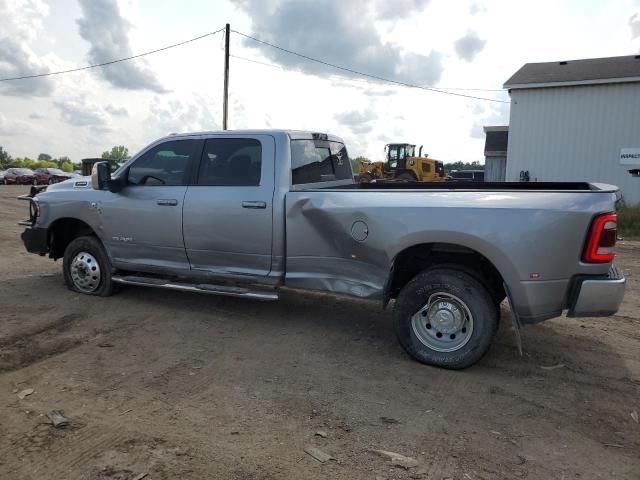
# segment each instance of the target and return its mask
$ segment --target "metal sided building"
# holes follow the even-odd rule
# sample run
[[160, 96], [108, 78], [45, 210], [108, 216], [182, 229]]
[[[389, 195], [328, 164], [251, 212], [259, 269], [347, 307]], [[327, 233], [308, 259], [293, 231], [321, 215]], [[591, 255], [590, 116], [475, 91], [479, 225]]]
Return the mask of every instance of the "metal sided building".
[[627, 171], [640, 166], [640, 55], [618, 57], [526, 64], [503, 85], [510, 92], [511, 102], [506, 174], [506, 181], [519, 181], [523, 172], [528, 172], [530, 181], [583, 181], [607, 183], [619, 186], [626, 204], [640, 204], [640, 178], [634, 177]]

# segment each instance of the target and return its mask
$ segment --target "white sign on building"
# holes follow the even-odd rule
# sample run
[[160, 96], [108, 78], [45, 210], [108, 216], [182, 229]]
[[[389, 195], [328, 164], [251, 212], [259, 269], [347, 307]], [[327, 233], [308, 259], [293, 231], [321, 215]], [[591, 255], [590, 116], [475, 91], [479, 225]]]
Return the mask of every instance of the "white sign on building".
[[640, 165], [640, 148], [622, 148], [620, 155], [620, 165]]

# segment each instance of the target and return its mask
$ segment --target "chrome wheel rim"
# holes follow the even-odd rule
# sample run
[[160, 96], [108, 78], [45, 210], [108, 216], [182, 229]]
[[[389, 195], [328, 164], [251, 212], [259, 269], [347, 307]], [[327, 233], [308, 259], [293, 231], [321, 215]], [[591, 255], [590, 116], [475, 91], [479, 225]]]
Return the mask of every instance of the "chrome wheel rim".
[[419, 341], [432, 350], [440, 352], [452, 352], [460, 349], [469, 341], [473, 332], [474, 323], [472, 314], [466, 304], [456, 296], [446, 292], [437, 292], [430, 295], [426, 304], [417, 311], [412, 317], [412, 323], [413, 331]]
[[95, 258], [95, 257], [88, 253], [83, 251], [78, 253], [71, 262], [70, 269], [71, 278], [75, 286], [82, 292], [90, 293], [94, 291], [99, 287], [101, 279], [101, 272], [99, 264]]

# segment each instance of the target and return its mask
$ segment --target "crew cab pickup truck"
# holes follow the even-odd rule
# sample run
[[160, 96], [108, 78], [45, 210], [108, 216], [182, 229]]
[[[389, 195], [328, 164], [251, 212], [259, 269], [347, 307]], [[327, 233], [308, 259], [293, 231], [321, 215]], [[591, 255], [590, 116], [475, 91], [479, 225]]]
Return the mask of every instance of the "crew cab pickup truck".
[[624, 294], [624, 276], [612, 265], [616, 235], [616, 186], [582, 183], [386, 183], [354, 184], [348, 151], [340, 138], [326, 134], [296, 131], [256, 130], [170, 135], [149, 145], [112, 174], [106, 161], [94, 165], [92, 176], [56, 184], [28, 196], [31, 214], [22, 237], [27, 251], [63, 260], [63, 275], [68, 288], [83, 294], [109, 296], [117, 285], [138, 285], [269, 300], [277, 300], [280, 287], [322, 291], [393, 303], [393, 320], [398, 339], [407, 352], [420, 362], [450, 368], [464, 368], [478, 361], [489, 347], [498, 327], [501, 302], [508, 297], [517, 326], [559, 316], [566, 310], [569, 316], [607, 316], [616, 313]]

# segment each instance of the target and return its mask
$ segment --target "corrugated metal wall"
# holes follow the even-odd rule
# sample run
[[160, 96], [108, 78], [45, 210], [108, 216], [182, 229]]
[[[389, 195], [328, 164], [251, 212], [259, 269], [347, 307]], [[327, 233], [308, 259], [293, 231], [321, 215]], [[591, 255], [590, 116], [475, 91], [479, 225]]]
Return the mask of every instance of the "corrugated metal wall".
[[488, 182], [501, 182], [505, 181], [506, 156], [486, 156], [485, 159], [485, 174], [484, 179]]
[[614, 184], [620, 187], [626, 202], [630, 204], [640, 203], [640, 178], [634, 178], [626, 171], [632, 167], [619, 165], [620, 148], [640, 148], [640, 83], [621, 84], [512, 90], [506, 175], [507, 181], [518, 181], [521, 170], [529, 170], [531, 181], [588, 181]]

